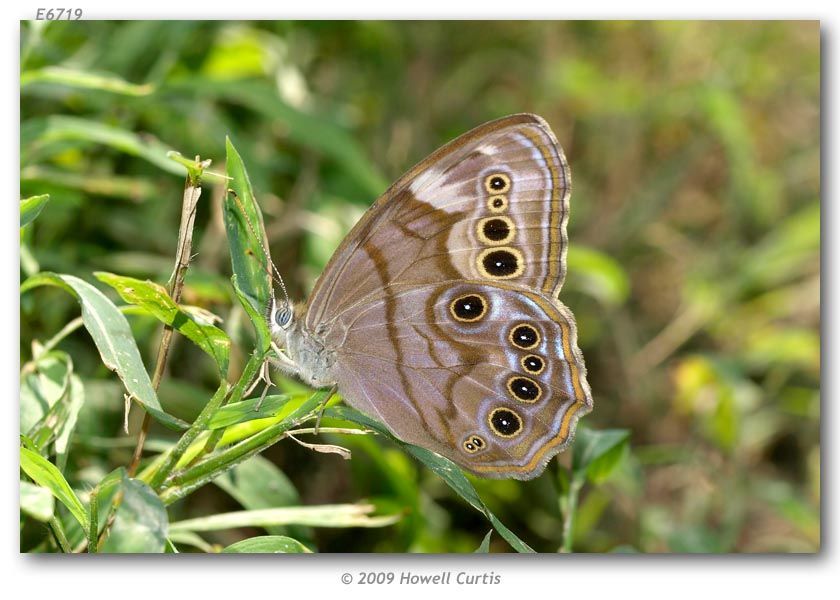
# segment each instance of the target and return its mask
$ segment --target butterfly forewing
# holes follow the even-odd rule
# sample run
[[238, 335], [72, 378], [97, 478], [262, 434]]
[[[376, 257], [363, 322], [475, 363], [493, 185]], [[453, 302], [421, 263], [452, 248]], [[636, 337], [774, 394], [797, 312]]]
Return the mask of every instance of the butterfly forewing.
[[450, 279], [483, 279], [510, 283], [556, 296], [565, 275], [566, 232], [570, 178], [567, 163], [551, 130], [542, 119], [533, 115], [515, 115], [477, 128], [440, 149], [393, 185], [371, 208], [339, 247], [316, 285], [310, 301], [306, 324], [310, 327], [337, 317], [349, 307], [388, 293], [391, 286], [420, 284], [446, 277]]

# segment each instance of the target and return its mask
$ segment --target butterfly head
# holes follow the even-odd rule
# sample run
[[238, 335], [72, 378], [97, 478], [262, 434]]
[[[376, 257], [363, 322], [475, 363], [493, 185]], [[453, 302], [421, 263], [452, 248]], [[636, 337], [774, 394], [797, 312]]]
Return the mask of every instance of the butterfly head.
[[302, 334], [301, 329], [304, 307], [303, 305], [295, 305], [290, 300], [273, 298], [268, 316], [270, 332], [274, 343], [288, 354], [294, 353], [298, 345], [296, 341]]

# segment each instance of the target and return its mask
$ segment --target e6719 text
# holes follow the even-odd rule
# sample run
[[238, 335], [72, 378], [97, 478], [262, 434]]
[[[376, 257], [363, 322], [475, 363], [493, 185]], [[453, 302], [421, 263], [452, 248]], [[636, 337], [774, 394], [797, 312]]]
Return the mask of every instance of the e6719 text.
[[83, 12], [81, 8], [38, 8], [36, 12], [36, 20], [42, 21], [43, 20], [51, 21], [60, 20], [79, 20], [83, 17]]

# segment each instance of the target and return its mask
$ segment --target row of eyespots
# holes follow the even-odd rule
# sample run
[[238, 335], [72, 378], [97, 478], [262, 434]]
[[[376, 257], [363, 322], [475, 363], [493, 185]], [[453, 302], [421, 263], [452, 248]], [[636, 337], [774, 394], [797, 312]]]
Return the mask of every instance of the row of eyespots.
[[485, 189], [490, 195], [487, 201], [488, 210], [496, 215], [478, 220], [476, 233], [479, 241], [490, 247], [483, 250], [477, 258], [477, 267], [480, 274], [489, 279], [510, 279], [520, 276], [524, 270], [524, 260], [520, 251], [507, 245], [513, 241], [516, 233], [515, 225], [509, 217], [502, 214], [507, 210], [510, 203], [506, 194], [511, 188], [511, 179], [507, 174], [499, 172], [488, 175], [484, 182]]
[[[515, 410], [505, 407], [498, 407], [490, 412], [488, 416], [488, 423], [494, 433], [504, 438], [513, 438], [522, 431], [523, 420]], [[532, 404], [540, 400], [543, 395], [543, 389], [535, 379], [523, 375], [513, 374], [506, 382], [507, 390], [514, 399], [523, 403]], [[520, 323], [511, 328], [508, 337], [510, 343], [520, 349], [529, 350], [536, 348], [541, 342], [541, 336], [536, 327], [527, 323]], [[545, 361], [540, 357], [534, 354], [527, 354], [519, 361], [524, 371], [537, 376], [545, 370]]]
[[[520, 434], [523, 428], [523, 419], [515, 410], [502, 406], [494, 409], [488, 414], [487, 421], [492, 431], [497, 435], [504, 438], [512, 438]], [[542, 399], [543, 391], [538, 381], [524, 375], [514, 374], [506, 382], [507, 391], [517, 400], [530, 405]], [[534, 326], [527, 323], [520, 323], [511, 328], [507, 339], [517, 348], [528, 350], [535, 348], [541, 343], [541, 334]], [[480, 313], [479, 318], [486, 313], [486, 305], [478, 294], [469, 294], [455, 299], [450, 305], [450, 309], [455, 318], [462, 321], [469, 321], [470, 312]], [[534, 354], [526, 354], [520, 361], [522, 368], [530, 374], [537, 375], [543, 372], [546, 366], [543, 358]], [[486, 443], [480, 436], [472, 435], [462, 442], [463, 449], [468, 453], [473, 454], [486, 447]]]

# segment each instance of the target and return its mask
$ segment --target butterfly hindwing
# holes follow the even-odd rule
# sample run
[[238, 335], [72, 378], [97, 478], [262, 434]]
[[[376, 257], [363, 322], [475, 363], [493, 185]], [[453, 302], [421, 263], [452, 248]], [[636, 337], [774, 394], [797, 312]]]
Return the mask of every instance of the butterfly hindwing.
[[574, 322], [566, 307], [541, 295], [481, 281], [466, 281], [453, 284], [432, 284], [413, 287], [366, 305], [342, 329], [342, 351], [334, 373], [345, 397], [355, 399], [357, 407], [384, 422], [401, 439], [437, 451], [470, 470], [487, 477], [530, 477], [568, 443], [577, 418], [591, 409], [591, 398], [585, 377], [585, 366], [577, 348]]

